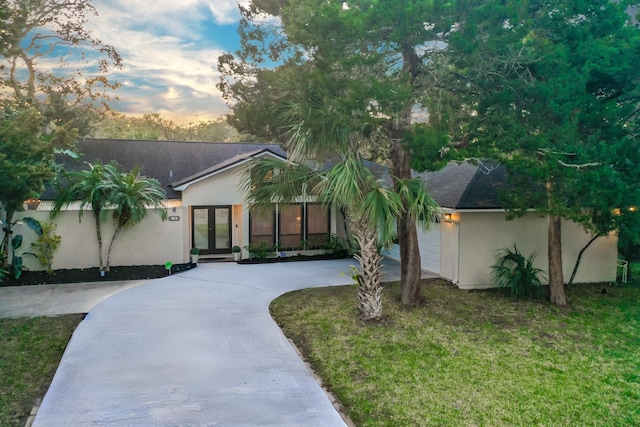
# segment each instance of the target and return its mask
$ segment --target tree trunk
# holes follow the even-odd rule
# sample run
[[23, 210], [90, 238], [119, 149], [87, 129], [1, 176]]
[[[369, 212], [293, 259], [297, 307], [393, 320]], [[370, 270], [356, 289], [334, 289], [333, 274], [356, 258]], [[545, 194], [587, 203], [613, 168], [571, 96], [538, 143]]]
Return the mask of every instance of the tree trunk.
[[[415, 306], [419, 304], [420, 298], [421, 263], [417, 235], [417, 228], [415, 220], [405, 213], [398, 218], [397, 224], [401, 261], [401, 303], [408, 306]], [[392, 145], [390, 155], [392, 164], [391, 169], [391, 174], [395, 177], [402, 179], [411, 179], [410, 156], [401, 145], [400, 141], [396, 140]], [[404, 211], [407, 212], [406, 202], [403, 202], [404, 206]]]
[[579, 267], [583, 254], [588, 248], [600, 235], [596, 235], [590, 239], [588, 243], [581, 249], [576, 260], [571, 276], [567, 285], [567, 286], [571, 287], [572, 286]]
[[364, 320], [369, 321], [373, 321], [380, 320], [382, 316], [382, 289], [383, 291], [381, 264], [382, 257], [379, 252], [377, 246], [377, 231], [370, 229], [364, 221], [354, 224], [352, 228], [360, 246], [360, 255], [354, 256], [361, 266], [356, 277], [358, 288], [358, 308], [360, 317]]
[[5, 269], [9, 268], [10, 260], [11, 238], [12, 231], [11, 230], [11, 224], [14, 212], [13, 210], [7, 210], [5, 214], [5, 222], [7, 225], [3, 227], [4, 234], [2, 242], [2, 246], [0, 248], [0, 255], [4, 254], [5, 257], [2, 263], [2, 267]]
[[561, 217], [557, 216], [549, 215], [548, 238], [549, 283], [550, 287], [550, 302], [559, 306], [566, 306], [566, 300], [562, 264], [561, 222]]
[[101, 272], [104, 268], [103, 257], [103, 246], [101, 230], [100, 215], [95, 213], [94, 214], [95, 223], [96, 229], [96, 233], [98, 242], [99, 258], [99, 269]]
[[111, 259], [112, 249], [115, 241], [119, 234], [122, 229], [122, 227], [121, 226], [117, 226], [112, 237], [109, 247], [107, 257], [107, 262], [106, 266], [105, 271], [110, 271]]

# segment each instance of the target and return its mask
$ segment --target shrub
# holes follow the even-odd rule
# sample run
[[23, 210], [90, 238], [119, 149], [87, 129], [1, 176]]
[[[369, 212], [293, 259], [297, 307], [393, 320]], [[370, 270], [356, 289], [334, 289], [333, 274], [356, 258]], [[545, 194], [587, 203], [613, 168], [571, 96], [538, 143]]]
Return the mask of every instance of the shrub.
[[55, 251], [57, 250], [61, 242], [61, 237], [55, 233], [56, 224], [49, 222], [41, 223], [42, 231], [37, 241], [31, 244], [31, 246], [34, 250], [37, 258], [42, 265], [46, 266], [48, 272], [50, 275], [53, 271], [52, 265]]
[[505, 290], [505, 293], [513, 297], [520, 298], [541, 298], [544, 294], [541, 281], [539, 276], [545, 275], [543, 270], [532, 266], [535, 259], [535, 253], [526, 258], [520, 253], [514, 244], [513, 250], [506, 248], [502, 249], [499, 253], [496, 264], [492, 266], [492, 276], [496, 284]]
[[358, 251], [357, 244], [352, 242], [347, 239], [339, 237], [335, 234], [331, 234], [328, 239], [325, 246], [326, 251], [334, 258], [348, 258], [353, 256]]
[[274, 245], [269, 244], [266, 240], [261, 240], [254, 243], [249, 244], [246, 248], [249, 252], [250, 258], [254, 258], [260, 260], [266, 259], [268, 254], [274, 251]]

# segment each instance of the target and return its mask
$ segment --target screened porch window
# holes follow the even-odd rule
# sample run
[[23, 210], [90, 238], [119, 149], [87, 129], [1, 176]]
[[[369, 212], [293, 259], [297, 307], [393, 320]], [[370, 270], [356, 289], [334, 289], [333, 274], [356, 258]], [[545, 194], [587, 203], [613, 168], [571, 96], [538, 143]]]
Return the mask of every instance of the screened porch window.
[[326, 244], [330, 232], [329, 213], [328, 206], [320, 204], [307, 204], [307, 212], [306, 219], [307, 223], [306, 230], [306, 238], [309, 244], [313, 248], [321, 247]]
[[266, 241], [271, 246], [275, 241], [275, 227], [274, 212], [272, 211], [266, 214], [264, 213], [258, 213], [250, 215], [250, 243], [256, 243], [262, 240]]
[[299, 248], [302, 238], [302, 205], [298, 204], [279, 205], [279, 239], [280, 247], [286, 250], [287, 249]]

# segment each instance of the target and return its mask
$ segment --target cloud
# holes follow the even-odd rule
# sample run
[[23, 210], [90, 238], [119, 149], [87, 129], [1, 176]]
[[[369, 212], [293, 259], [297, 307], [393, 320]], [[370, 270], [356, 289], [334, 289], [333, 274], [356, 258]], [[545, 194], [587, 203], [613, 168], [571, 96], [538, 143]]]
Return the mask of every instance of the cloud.
[[236, 1], [234, 0], [219, 0], [215, 1], [209, 1], [208, 5], [211, 12], [219, 24], [226, 24], [238, 22], [239, 16], [238, 4], [245, 6], [249, 5], [249, 0]]
[[[122, 101], [112, 104], [116, 110], [129, 114], [142, 114], [152, 112], [163, 112], [168, 118], [177, 122], [193, 121], [196, 115], [201, 119], [211, 119], [230, 112], [215, 85], [218, 81], [217, 58], [238, 40], [234, 26], [226, 27], [239, 21], [238, 4], [236, 0], [156, 0], [152, 3], [145, 0], [96, 0], [94, 4], [99, 16], [88, 24], [96, 37], [108, 44], [113, 45], [123, 58], [123, 69], [112, 70], [109, 77], [124, 84], [116, 94]], [[245, 5], [249, 0], [241, 0]]]

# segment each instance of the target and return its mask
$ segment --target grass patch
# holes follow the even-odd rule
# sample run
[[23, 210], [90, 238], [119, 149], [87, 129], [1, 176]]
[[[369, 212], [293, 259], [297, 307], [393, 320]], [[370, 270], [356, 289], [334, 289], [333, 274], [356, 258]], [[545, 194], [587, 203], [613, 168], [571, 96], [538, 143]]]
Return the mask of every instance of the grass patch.
[[43, 397], [50, 384], [71, 334], [82, 319], [82, 314], [46, 317], [11, 319], [0, 319], [0, 426], [24, 426], [36, 399]]
[[376, 324], [367, 324], [357, 319], [355, 288], [347, 286], [296, 291], [276, 299], [271, 306], [272, 314], [287, 335], [297, 344], [328, 387], [337, 395], [351, 419], [359, 426], [418, 426], [445, 425], [468, 426], [489, 425], [493, 426], [564, 425], [601, 426], [640, 425], [640, 287], [633, 285], [609, 287], [603, 295], [602, 286], [580, 285], [567, 290], [570, 306], [561, 309], [544, 302], [518, 301], [504, 297], [500, 291], [469, 292], [459, 290], [438, 279], [422, 283], [424, 303], [416, 309], [405, 308], [399, 302], [399, 283], [387, 284], [384, 294], [385, 320]]

